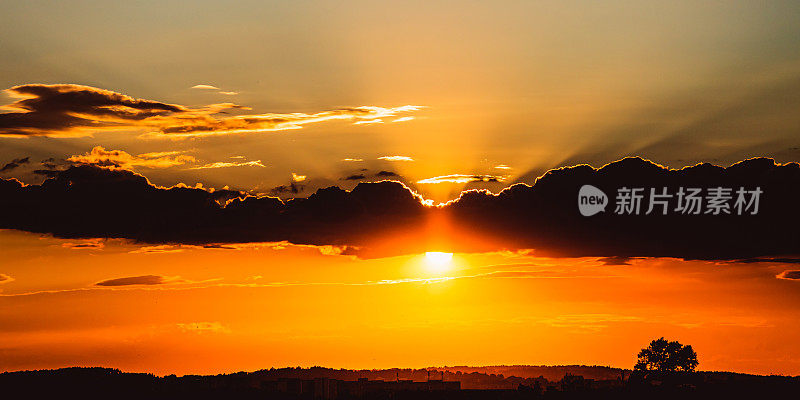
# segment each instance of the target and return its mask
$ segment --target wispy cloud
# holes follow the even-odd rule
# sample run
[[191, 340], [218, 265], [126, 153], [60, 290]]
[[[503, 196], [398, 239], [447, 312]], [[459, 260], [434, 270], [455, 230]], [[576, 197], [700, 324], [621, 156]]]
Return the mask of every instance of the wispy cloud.
[[23, 158], [13, 159], [13, 160], [5, 164], [1, 167], [0, 168], [0, 172], [9, 172], [19, 167], [24, 164], [28, 164], [30, 159], [29, 157], [25, 157]]
[[414, 117], [406, 116], [407, 117], [402, 117], [392, 120], [393, 123], [399, 122], [403, 122], [410, 121], [414, 119]]
[[406, 156], [395, 155], [393, 156], [386, 156], [378, 157], [379, 160], [392, 161], [414, 161], [414, 159], [410, 157]]
[[503, 164], [501, 164], [496, 166], [493, 168], [498, 169], [507, 170], [511, 169], [511, 167], [507, 165]]
[[360, 158], [345, 158], [341, 160], [344, 162], [363, 162], [364, 160]]
[[292, 177], [292, 181], [295, 182], [300, 182], [305, 181], [307, 177], [306, 175], [302, 175], [294, 172], [291, 173]]
[[193, 322], [191, 323], [180, 323], [176, 325], [180, 330], [184, 332], [203, 333], [231, 333], [231, 329], [219, 322]]
[[184, 247], [186, 247], [189, 245], [155, 245], [153, 246], [144, 246], [138, 249], [128, 252], [133, 254], [140, 253], [146, 254], [159, 253], [173, 253], [185, 251]]
[[271, 189], [270, 192], [273, 195], [279, 196], [280, 195], [290, 194], [294, 195], [304, 191], [305, 186], [297, 183], [297, 182], [292, 181], [285, 185], [279, 185]]
[[158, 275], [144, 275], [142, 276], [138, 276], [118, 278], [110, 279], [98, 282], [94, 285], [99, 286], [120, 286], [143, 285], [157, 285], [180, 282], [180, 278], [176, 277], [166, 277]]
[[145, 153], [137, 155], [132, 155], [124, 151], [118, 150], [107, 150], [101, 146], [96, 146], [89, 152], [79, 155], [75, 155], [67, 158], [67, 161], [80, 164], [88, 164], [109, 167], [115, 167], [129, 169], [136, 166], [150, 168], [167, 168], [197, 161], [193, 156], [185, 155], [185, 151], [174, 151]]
[[[491, 272], [424, 278], [420, 277], [357, 281], [324, 281], [320, 282], [296, 281], [283, 281], [263, 282], [263, 277], [249, 277], [239, 282], [225, 282], [218, 278], [195, 281], [177, 277], [169, 277], [158, 275], [150, 275], [116, 278], [99, 282], [90, 287], [48, 290], [8, 294], [0, 294], [0, 297], [13, 297], [60, 293], [66, 293], [103, 290], [149, 290], [178, 291], [203, 289], [217, 287], [266, 288], [317, 286], [381, 286], [421, 284], [427, 285], [453, 281], [467, 280], [500, 279], [611, 279], [619, 277], [614, 275], [589, 275], [547, 270], [500, 270]], [[335, 246], [300, 246], [316, 248], [322, 255], [343, 255], [343, 248]], [[250, 246], [268, 246], [276, 250], [283, 249], [284, 242], [276, 243], [259, 243], [234, 245], [233, 249]], [[204, 246], [157, 246], [164, 248], [170, 247], [178, 251], [189, 249], [204, 249]], [[218, 249], [211, 246], [211, 250]], [[294, 246], [287, 243], [285, 246]]]
[[251, 114], [228, 117], [216, 117], [212, 115], [229, 108], [247, 109], [233, 104], [208, 105], [209, 111], [201, 111], [194, 116], [190, 111], [188, 117], [165, 119], [166, 124], [158, 125], [159, 131], [146, 134], [140, 137], [145, 138], [172, 138], [199, 137], [240, 133], [265, 132], [300, 129], [305, 125], [336, 120], [353, 120], [357, 122], [374, 120], [383, 117], [393, 116], [399, 113], [410, 112], [418, 110], [419, 106], [404, 106], [389, 108], [370, 106], [351, 107], [319, 112], [311, 114], [301, 113], [279, 114], [275, 113], [261, 114]]
[[417, 181], [417, 183], [424, 184], [453, 183], [489, 182], [503, 182], [507, 179], [503, 176], [487, 175], [473, 175], [454, 174], [450, 175], [438, 176]]
[[[0, 113], [0, 136], [17, 138], [34, 136], [67, 137], [89, 136], [97, 132], [147, 130], [140, 138], [179, 138], [299, 129], [305, 125], [336, 120], [373, 121], [419, 110], [420, 106], [409, 105], [396, 107], [363, 106], [342, 108], [312, 113], [274, 113], [230, 115], [231, 110], [242, 112], [251, 108], [229, 103], [212, 104], [198, 108], [134, 98], [120, 93], [87, 86], [68, 84], [49, 85], [39, 84], [27, 84], [6, 89], [6, 93], [19, 100], [1, 107], [9, 112]], [[196, 89], [218, 89], [211, 85], [195, 85]]]
[[265, 168], [266, 166], [262, 164], [261, 160], [253, 160], [255, 161], [237, 162], [216, 162], [199, 166], [187, 168], [191, 170], [206, 169], [226, 168], [233, 167], [258, 167]]
[[625, 265], [631, 265], [632, 261], [636, 260], [638, 258], [632, 257], [610, 256], [612, 257], [604, 257], [598, 258], [598, 262], [602, 263], [604, 265], [614, 266]]
[[90, 239], [78, 242], [65, 242], [61, 244], [61, 247], [66, 248], [78, 250], [102, 250], [105, 246], [105, 239], [101, 239]]
[[205, 84], [197, 84], [199, 85], [192, 86], [191, 89], [212, 90], [216, 90], [219, 94], [232, 96], [230, 95], [236, 95], [240, 93], [233, 91], [225, 91], [216, 86]]
[[0, 284], [5, 284], [14, 281], [14, 280], [15, 279], [8, 275], [0, 273]]
[[567, 315], [561, 315], [551, 318], [542, 319], [537, 322], [558, 328], [570, 328], [591, 331], [599, 331], [608, 327], [612, 324], [626, 322], [640, 322], [644, 320], [641, 317], [615, 314], [571, 314]]
[[354, 121], [354, 125], [371, 124], [378, 124], [383, 123], [383, 120], [379, 119], [373, 119], [369, 120], [362, 120], [355, 122]]

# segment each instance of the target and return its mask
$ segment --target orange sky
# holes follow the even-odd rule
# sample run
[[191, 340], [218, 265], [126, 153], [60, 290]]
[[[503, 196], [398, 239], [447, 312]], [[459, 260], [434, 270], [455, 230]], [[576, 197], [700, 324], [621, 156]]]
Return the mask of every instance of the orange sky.
[[[336, 254], [336, 249], [274, 244], [254, 244], [231, 249], [136, 245], [117, 240], [99, 241], [64, 240], [11, 231], [2, 231], [3, 274], [12, 279], [0, 284], [0, 370], [99, 365], [161, 374], [215, 373], [283, 366], [325, 366], [354, 368], [508, 364], [591, 364], [632, 367], [637, 350], [662, 335], [693, 345], [700, 357], [700, 369], [761, 373], [800, 374], [800, 348], [788, 333], [800, 329], [800, 319], [793, 306], [800, 300], [795, 281], [775, 279], [786, 267], [770, 264], [727, 264], [669, 259], [633, 259], [630, 265], [607, 265], [595, 258], [550, 259], [515, 253], [459, 254], [441, 271], [431, 267], [422, 255], [364, 260]], [[161, 285], [95, 286], [100, 281], [145, 275], [160, 276]]]
[[[800, 159], [800, 1], [665, 2], [552, 0], [536, 1], [299, 1], [285, 2], [196, 0], [147, 2], [6, 2], [0, 20], [0, 177], [35, 185], [75, 165], [110, 166], [139, 173], [155, 185], [239, 190], [255, 196], [304, 197], [330, 185], [350, 190], [363, 181], [398, 180], [433, 204], [448, 202], [469, 188], [499, 191], [515, 183], [531, 184], [550, 168], [587, 164], [597, 167], [627, 156], [639, 156], [672, 169], [707, 162], [725, 167], [750, 157], [770, 157], [782, 164]], [[532, 253], [458, 253], [441, 269], [431, 268], [424, 255], [361, 259], [339, 254], [342, 249], [281, 244], [228, 245], [218, 248], [141, 244], [116, 239], [68, 240], [0, 229], [0, 370], [96, 365], [159, 373], [213, 373], [297, 365], [359, 368], [505, 364], [596, 364], [632, 368], [638, 350], [661, 335], [695, 346], [702, 369], [800, 375], [800, 344], [791, 336], [800, 329], [800, 280], [776, 277], [798, 265], [760, 262], [743, 264], [667, 259], [635, 259], [624, 265], [608, 265], [596, 258], [547, 259]], [[413, 247], [487, 249], [488, 240], [453, 225], [431, 223], [406, 236], [372, 237], [376, 248], [395, 255]], [[418, 230], [435, 232], [430, 243], [410, 240]], [[115, 218], [103, 214], [90, 216], [101, 226]], [[108, 210], [126, 213], [114, 203]]]

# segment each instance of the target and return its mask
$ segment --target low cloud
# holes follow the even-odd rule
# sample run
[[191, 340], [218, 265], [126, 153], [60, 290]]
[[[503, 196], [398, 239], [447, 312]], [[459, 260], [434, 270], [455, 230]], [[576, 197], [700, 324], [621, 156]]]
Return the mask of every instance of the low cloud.
[[14, 280], [11, 276], [4, 274], [0, 273], [0, 284], [5, 284], [14, 281]]
[[354, 174], [356, 175], [351, 175], [341, 179], [345, 180], [360, 180], [365, 179], [365, 175], [361, 174]]
[[60, 170], [42, 169], [37, 169], [32, 172], [36, 175], [44, 176], [48, 178], [53, 178], [57, 176], [61, 172]]
[[473, 175], [453, 174], [451, 175], [438, 176], [417, 181], [417, 183], [424, 184], [453, 183], [462, 183], [485, 182], [503, 182], [507, 179], [503, 176], [485, 175]]
[[29, 162], [29, 157], [25, 157], [23, 158], [13, 159], [12, 161], [7, 163], [1, 167], [0, 168], [0, 173], [9, 172], [19, 167], [24, 164], [28, 164]]
[[305, 187], [306, 186], [298, 184], [293, 181], [286, 185], [280, 185], [275, 187], [270, 190], [270, 193], [277, 196], [287, 194], [298, 194], [304, 191]]
[[142, 275], [144, 276], [125, 277], [106, 280], [96, 283], [95, 286], [115, 286], [148, 285], [160, 285], [180, 281], [175, 278], [169, 278], [157, 275]]
[[104, 239], [91, 239], [87, 240], [78, 242], [65, 242], [61, 244], [61, 247], [66, 248], [78, 250], [102, 250], [105, 246]]
[[572, 314], [570, 315], [560, 315], [553, 318], [543, 319], [538, 322], [557, 328], [568, 328], [584, 330], [595, 332], [608, 328], [612, 324], [643, 321], [641, 317], [615, 314]]
[[215, 169], [219, 168], [242, 167], [258, 167], [265, 168], [266, 166], [262, 164], [261, 160], [253, 160], [255, 161], [239, 162], [216, 162], [199, 166], [193, 167], [188, 169], [192, 170], [203, 169]]
[[[276, 131], [302, 128], [304, 125], [335, 120], [370, 121], [416, 111], [422, 107], [410, 105], [389, 108], [373, 106], [350, 107], [312, 113], [274, 113], [230, 115], [231, 111], [245, 112], [250, 108], [230, 103], [213, 104], [196, 108], [150, 100], [138, 99], [116, 92], [82, 85], [66, 84], [47, 85], [43, 84], [27, 84], [6, 89], [6, 93], [19, 100], [0, 108], [8, 111], [0, 114], [0, 137], [28, 137], [32, 136], [65, 137], [89, 136], [97, 132], [141, 130], [149, 131], [142, 138], [170, 138], [175, 139], [241, 133]], [[218, 89], [210, 85], [195, 85], [197, 89]]]
[[392, 161], [414, 161], [414, 159], [410, 157], [406, 156], [395, 155], [393, 156], [386, 156], [378, 157], [379, 160]]
[[196, 159], [192, 156], [181, 154], [185, 151], [174, 151], [145, 153], [134, 156], [124, 151], [118, 150], [107, 150], [100, 146], [96, 146], [89, 152], [79, 155], [75, 155], [67, 158], [67, 161], [78, 164], [89, 164], [104, 167], [113, 167], [127, 169], [131, 169], [134, 167], [142, 167], [160, 169], [172, 167], [189, 163], [196, 162]]
[[792, 257], [760, 257], [756, 258], [751, 258], [735, 260], [732, 260], [731, 263], [749, 264], [756, 263], [768, 263], [791, 264], [800, 264], [800, 258]]
[[369, 120], [362, 120], [355, 122], [354, 121], [354, 125], [371, 124], [378, 124], [383, 123], [383, 120], [379, 119], [373, 119]]
[[229, 95], [237, 95], [238, 93], [239, 92], [231, 91], [224, 91], [217, 87], [212, 85], [202, 84], [197, 84], [199, 85], [192, 86], [191, 89], [210, 90], [216, 90], [218, 94]]
[[156, 245], [154, 246], [144, 246], [138, 249], [130, 251], [129, 253], [136, 254], [151, 254], [174, 253], [182, 252], [185, 250], [183, 245]]
[[365, 160], [358, 158], [346, 158], [341, 160], [344, 162], [362, 162]]
[[787, 270], [782, 272], [776, 276], [778, 279], [791, 280], [800, 280], [800, 270]]
[[306, 175], [302, 175], [294, 172], [291, 173], [292, 177], [292, 181], [295, 182], [301, 182], [306, 180], [307, 178], [307, 176]]
[[390, 171], [382, 170], [375, 174], [376, 177], [397, 177], [399, 176], [397, 173]]
[[625, 265], [631, 265], [631, 262], [636, 259], [632, 257], [615, 256], [611, 257], [603, 257], [596, 260], [604, 265], [614, 266]]
[[226, 326], [219, 322], [194, 322], [190, 323], [180, 323], [176, 325], [180, 330], [184, 332], [203, 333], [229, 333], [232, 331]]

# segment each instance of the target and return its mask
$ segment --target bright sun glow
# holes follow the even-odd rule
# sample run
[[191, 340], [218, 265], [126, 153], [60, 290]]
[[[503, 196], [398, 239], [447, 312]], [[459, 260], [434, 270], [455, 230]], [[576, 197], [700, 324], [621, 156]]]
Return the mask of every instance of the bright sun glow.
[[428, 268], [431, 272], [443, 272], [449, 269], [452, 259], [454, 253], [438, 252], [425, 252], [425, 261]]

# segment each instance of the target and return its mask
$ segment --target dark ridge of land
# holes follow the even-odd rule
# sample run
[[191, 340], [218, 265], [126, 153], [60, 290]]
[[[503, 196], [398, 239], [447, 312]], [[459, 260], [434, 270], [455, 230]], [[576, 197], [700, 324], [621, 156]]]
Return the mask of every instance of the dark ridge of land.
[[577, 375], [582, 376], [587, 379], [602, 380], [611, 380], [619, 378], [624, 374], [630, 374], [631, 370], [604, 366], [570, 365], [495, 365], [493, 366], [481, 366], [477, 367], [469, 366], [449, 366], [428, 368], [441, 371], [458, 372], [465, 374], [477, 373], [489, 375], [493, 374], [511, 377], [532, 378], [543, 377], [550, 381], [558, 381], [566, 375]]
[[169, 399], [279, 399], [283, 400], [342, 399], [601, 399], [680, 398], [684, 399], [735, 398], [800, 394], [800, 377], [754, 375], [726, 372], [654, 373], [643, 374], [611, 367], [574, 365], [562, 366], [516, 366], [454, 367], [434, 367], [423, 369], [394, 369], [354, 370], [317, 367], [307, 368], [284, 368], [214, 375], [157, 376], [145, 373], [127, 373], [115, 369], [78, 367], [46, 370], [7, 372], [0, 374], [0, 392], [13, 398], [50, 399], [60, 398]]

